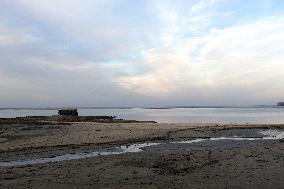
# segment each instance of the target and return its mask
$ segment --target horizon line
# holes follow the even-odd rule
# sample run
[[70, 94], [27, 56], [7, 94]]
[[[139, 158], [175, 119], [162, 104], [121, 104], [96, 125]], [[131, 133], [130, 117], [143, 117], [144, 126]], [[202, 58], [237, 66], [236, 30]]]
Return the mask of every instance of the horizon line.
[[18, 110], [22, 109], [39, 110], [56, 110], [64, 108], [68, 108], [87, 109], [132, 109], [136, 108], [143, 109], [166, 109], [185, 108], [252, 108], [271, 107], [275, 107], [278, 105], [258, 105], [242, 106], [222, 105], [197, 105], [191, 106], [193, 105], [179, 106], [174, 105], [172, 106], [68, 106], [48, 107], [6, 107], [0, 108], [0, 110]]

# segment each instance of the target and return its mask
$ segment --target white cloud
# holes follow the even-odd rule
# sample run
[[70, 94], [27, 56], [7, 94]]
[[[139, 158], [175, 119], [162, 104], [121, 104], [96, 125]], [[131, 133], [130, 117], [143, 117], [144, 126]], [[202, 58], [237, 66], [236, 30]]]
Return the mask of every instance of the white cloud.
[[270, 91], [270, 98], [276, 98], [284, 94], [280, 84], [284, 82], [284, 32], [283, 16], [263, 19], [246, 25], [236, 26], [224, 29], [215, 30], [202, 37], [185, 40], [184, 43], [178, 43], [176, 47], [158, 51], [153, 50], [145, 53], [144, 57], [145, 65], [150, 66], [147, 72], [138, 76], [122, 77], [121, 82], [124, 87], [135, 91], [140, 94], [147, 95], [165, 96], [170, 97], [182, 93], [186, 94], [196, 89], [203, 90], [207, 93], [206, 97], [213, 100], [214, 98], [222, 95], [226, 96], [226, 90], [230, 91], [237, 89], [239, 97], [252, 96], [244, 92], [250, 89], [255, 99], [263, 97]]
[[34, 43], [40, 42], [42, 41], [38, 38], [28, 33], [26, 33], [22, 31], [18, 31], [14, 29], [8, 27], [3, 24], [0, 24], [0, 46], [21, 45], [21, 44]]
[[150, 22], [145, 22], [141, 24], [134, 19], [138, 16], [135, 13], [121, 14], [116, 11], [126, 11], [120, 8], [121, 3], [117, 1], [89, 0], [82, 1], [78, 0], [43, 1], [29, 0], [14, 0], [13, 2], [23, 10], [40, 22], [48, 25], [59, 33], [62, 32], [64, 37], [69, 38], [78, 45], [85, 46], [90, 53], [96, 55], [100, 61], [103, 59], [105, 60], [118, 59], [124, 58], [134, 51], [139, 51], [151, 39], [154, 24]]
[[[6, 16], [12, 20], [6, 19], [5, 24], [0, 25], [0, 78], [1, 96], [0, 103], [5, 105], [16, 104], [23, 106], [30, 103], [36, 106], [69, 105], [83, 105], [87, 106], [100, 105], [144, 105], [153, 103], [158, 104], [221, 104], [240, 103], [240, 104], [278, 101], [284, 92], [281, 88], [284, 80], [284, 32], [283, 15], [265, 18], [242, 25], [234, 25], [218, 28], [216, 23], [216, 15], [225, 14], [217, 10], [221, 0], [199, 1], [195, 4], [185, 1], [147, 1], [146, 7], [136, 7], [137, 10], [132, 10], [133, 6], [119, 7], [123, 1], [91, 1], [65, 0], [55, 1], [15, 0], [6, 2], [7, 6], [12, 4], [32, 21], [0, 14], [1, 18]], [[19, 26], [15, 25], [19, 20], [24, 22]]]

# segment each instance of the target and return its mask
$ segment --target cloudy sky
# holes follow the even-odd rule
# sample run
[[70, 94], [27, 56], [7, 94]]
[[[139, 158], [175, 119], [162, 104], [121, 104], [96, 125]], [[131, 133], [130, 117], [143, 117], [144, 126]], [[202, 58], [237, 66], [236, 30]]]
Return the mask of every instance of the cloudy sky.
[[284, 99], [284, 1], [278, 0], [117, 0], [0, 0], [0, 107], [83, 106], [155, 106], [178, 105], [240, 105], [273, 104]]

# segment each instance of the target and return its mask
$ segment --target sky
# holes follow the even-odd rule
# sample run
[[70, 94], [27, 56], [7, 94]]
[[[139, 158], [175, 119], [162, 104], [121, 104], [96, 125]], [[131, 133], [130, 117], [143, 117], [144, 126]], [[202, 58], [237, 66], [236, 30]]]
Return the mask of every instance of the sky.
[[30, 0], [0, 0], [0, 107], [39, 107], [72, 106], [188, 106], [208, 105], [241, 106], [263, 104], [275, 104], [279, 101], [284, 101], [284, 1], [280, 0], [120, 0], [50, 0], [46, 1]]

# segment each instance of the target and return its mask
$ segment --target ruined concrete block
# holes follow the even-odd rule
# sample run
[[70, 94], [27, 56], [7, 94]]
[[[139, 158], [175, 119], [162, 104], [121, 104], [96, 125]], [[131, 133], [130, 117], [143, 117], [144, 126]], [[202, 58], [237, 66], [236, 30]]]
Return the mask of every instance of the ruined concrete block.
[[58, 115], [73, 116], [78, 116], [78, 113], [77, 109], [59, 109], [58, 111]]

